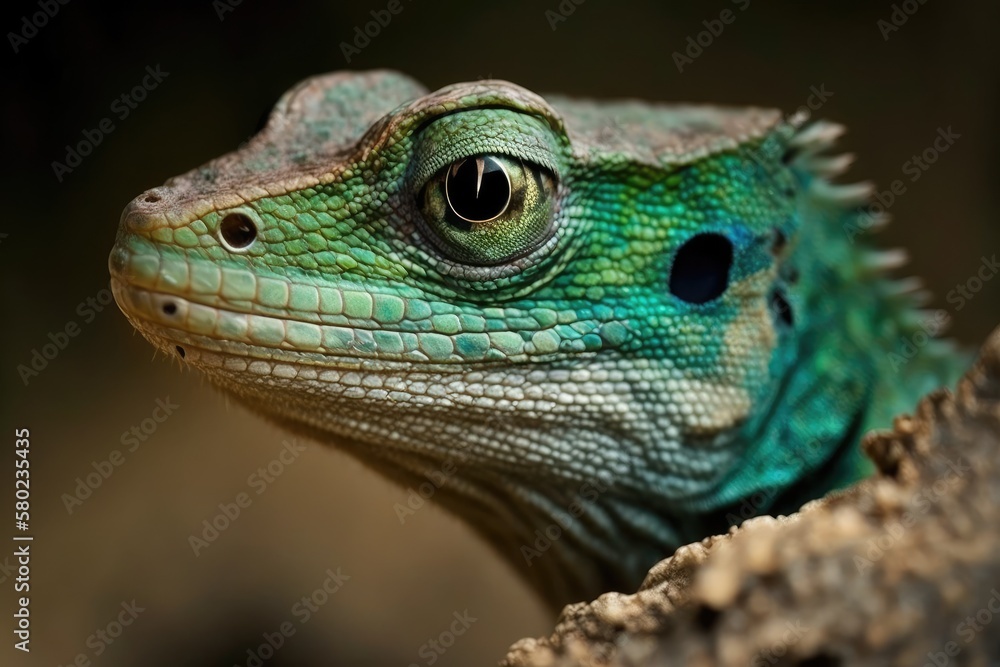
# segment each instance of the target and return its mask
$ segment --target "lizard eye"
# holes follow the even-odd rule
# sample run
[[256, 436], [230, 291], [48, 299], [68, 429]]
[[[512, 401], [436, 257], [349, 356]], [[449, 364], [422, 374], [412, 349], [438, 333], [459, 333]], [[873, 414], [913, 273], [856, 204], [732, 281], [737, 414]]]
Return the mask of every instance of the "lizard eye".
[[552, 174], [542, 167], [503, 155], [477, 155], [454, 161], [430, 179], [423, 191], [422, 213], [440, 249], [454, 260], [476, 265], [498, 264], [528, 253], [545, 239], [551, 223], [555, 184]]
[[257, 228], [253, 221], [244, 213], [230, 213], [223, 218], [219, 227], [219, 235], [224, 247], [233, 252], [245, 252], [257, 238]]

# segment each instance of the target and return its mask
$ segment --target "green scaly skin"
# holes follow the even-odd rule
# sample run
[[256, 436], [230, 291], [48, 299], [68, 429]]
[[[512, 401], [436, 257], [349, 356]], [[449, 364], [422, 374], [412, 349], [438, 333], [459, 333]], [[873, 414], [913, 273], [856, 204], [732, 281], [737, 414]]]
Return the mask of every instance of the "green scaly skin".
[[[821, 155], [837, 135], [836, 125], [784, 123], [776, 110], [542, 98], [506, 81], [457, 84], [430, 94], [412, 80], [392, 72], [336, 73], [302, 82], [279, 102], [264, 131], [243, 148], [143, 194], [126, 208], [110, 263], [116, 300], [132, 324], [158, 348], [178, 357], [264, 416], [341, 448], [407, 487], [445, 478], [434, 498], [469, 522], [555, 606], [637, 586], [651, 565], [681, 545], [720, 531], [748, 513], [786, 512], [870, 472], [857, 444], [865, 429], [888, 426], [891, 415], [909, 409], [923, 392], [955, 380], [966, 358], [934, 340], [909, 361], [889, 354], [924, 326], [913, 296], [880, 276], [896, 255], [868, 250], [856, 236], [869, 189], [829, 183], [847, 162]], [[497, 221], [467, 232], [442, 222], [441, 182], [450, 164], [482, 155], [500, 156], [527, 175], [510, 181], [524, 199]], [[675, 295], [670, 279], [679, 251], [695, 234], [720, 234], [733, 250], [722, 293], [702, 304]], [[258, 230], [249, 248], [232, 250], [221, 241], [220, 222], [236, 213]]]

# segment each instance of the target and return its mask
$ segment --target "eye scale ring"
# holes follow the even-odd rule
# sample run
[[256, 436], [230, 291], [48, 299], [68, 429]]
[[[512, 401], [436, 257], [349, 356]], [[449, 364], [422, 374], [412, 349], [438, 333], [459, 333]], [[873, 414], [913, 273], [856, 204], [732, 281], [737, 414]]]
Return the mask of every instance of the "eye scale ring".
[[482, 155], [454, 162], [446, 171], [444, 188], [448, 209], [463, 225], [455, 225], [467, 229], [476, 224], [490, 222], [502, 216], [509, 208], [514, 193], [509, 173], [503, 163], [489, 155]]

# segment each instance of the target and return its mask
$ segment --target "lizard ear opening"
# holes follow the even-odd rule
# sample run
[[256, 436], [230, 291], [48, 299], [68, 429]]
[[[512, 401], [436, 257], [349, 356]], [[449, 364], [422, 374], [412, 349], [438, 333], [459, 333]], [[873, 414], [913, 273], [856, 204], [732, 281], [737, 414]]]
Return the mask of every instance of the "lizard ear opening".
[[714, 300], [723, 294], [728, 287], [730, 271], [733, 259], [733, 246], [730, 240], [723, 235], [711, 233], [704, 233], [695, 236], [685, 242], [676, 253], [670, 272], [669, 287], [671, 294], [688, 303], [701, 304]]

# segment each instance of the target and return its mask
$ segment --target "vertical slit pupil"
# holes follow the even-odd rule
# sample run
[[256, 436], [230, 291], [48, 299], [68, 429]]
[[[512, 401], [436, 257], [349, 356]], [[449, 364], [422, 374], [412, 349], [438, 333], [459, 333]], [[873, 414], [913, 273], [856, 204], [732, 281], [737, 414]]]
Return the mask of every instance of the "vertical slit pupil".
[[506, 210], [511, 195], [510, 184], [504, 166], [496, 159], [490, 156], [476, 156], [449, 165], [446, 180], [446, 196], [450, 210], [461, 220], [472, 222], [481, 222], [490, 220], [500, 215]]

